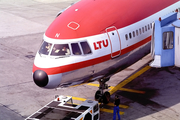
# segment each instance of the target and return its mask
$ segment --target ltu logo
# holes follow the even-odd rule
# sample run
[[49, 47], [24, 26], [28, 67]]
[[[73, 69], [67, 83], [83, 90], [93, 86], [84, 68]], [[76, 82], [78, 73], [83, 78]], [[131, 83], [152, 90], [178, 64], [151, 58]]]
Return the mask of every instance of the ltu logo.
[[94, 49], [97, 50], [102, 48], [103, 47], [107, 47], [108, 45], [108, 40], [106, 40], [108, 39], [104, 40], [92, 43], [94, 44]]

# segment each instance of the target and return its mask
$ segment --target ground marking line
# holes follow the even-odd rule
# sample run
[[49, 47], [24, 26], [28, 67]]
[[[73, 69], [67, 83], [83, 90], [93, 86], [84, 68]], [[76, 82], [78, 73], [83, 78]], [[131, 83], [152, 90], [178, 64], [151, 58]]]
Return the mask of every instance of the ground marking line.
[[[139, 76], [151, 68], [150, 66], [147, 66], [143, 68], [128, 78], [114, 87], [112, 86], [110, 87], [110, 91], [109, 91], [111, 95], [118, 90], [126, 91], [131, 92], [139, 93], [143, 94], [146, 92], [144, 91], [134, 90], [125, 88], [121, 88]], [[101, 108], [100, 110], [104, 112], [113, 113], [113, 110], [109, 109]], [[72, 99], [81, 101], [85, 101], [86, 100], [85, 98], [73, 97], [72, 98]], [[87, 85], [98, 87], [99, 87], [99, 84], [89, 83]], [[125, 105], [121, 105], [119, 107], [123, 108], [127, 108], [129, 107]], [[112, 103], [107, 104], [110, 106], [114, 106], [114, 104]], [[123, 114], [125, 113], [120, 111], [121, 116]]]
[[83, 101], [87, 100], [85, 98], [81, 98], [77, 97], [69, 96], [72, 97], [73, 100]]
[[[122, 89], [123, 85], [124, 86], [139, 76], [151, 68], [150, 66], [146, 66], [134, 74], [132, 75], [128, 78], [117, 85], [112, 89], [109, 91], [111, 95], [117, 91], [117, 90]], [[126, 90], [127, 90], [127, 89], [126, 88]]]
[[[102, 108], [99, 110], [103, 112], [113, 113], [113, 110]], [[125, 113], [120, 111], [120, 113], [119, 111], [120, 115], [123, 115]]]
[[87, 85], [92, 86], [99, 87], [99, 84], [92, 83], [88, 83]]
[[[125, 88], [119, 88], [118, 90], [130, 92], [135, 93], [144, 94], [146, 92], [144, 91], [137, 90]], [[86, 85], [92, 86], [99, 87], [99, 84], [89, 83]], [[113, 87], [115, 86], [110, 86], [109, 88], [110, 90], [115, 88]]]
[[[73, 100], [84, 101], [87, 99], [83, 98], [82, 98], [70, 96], [68, 97], [72, 97]], [[120, 104], [119, 107], [122, 108], [126, 109], [130, 106], [122, 105]], [[106, 105], [110, 106], [114, 106], [114, 103], [109, 103]], [[108, 111], [107, 109], [106, 112]], [[75, 102], [74, 104], [76, 104]], [[104, 109], [104, 108], [103, 107], [103, 109]], [[110, 110], [110, 109], [109, 108], [109, 110]], [[110, 113], [111, 113], [111, 112], [110, 111]]]
[[[120, 103], [119, 107], [122, 108], [126, 109], [130, 107], [126, 105], [121, 105]], [[110, 106], [114, 106], [114, 103], [109, 103], [106, 105]]]
[[121, 88], [118, 90], [125, 91], [133, 93], [145, 94], [145, 91], [135, 90], [133, 89]]

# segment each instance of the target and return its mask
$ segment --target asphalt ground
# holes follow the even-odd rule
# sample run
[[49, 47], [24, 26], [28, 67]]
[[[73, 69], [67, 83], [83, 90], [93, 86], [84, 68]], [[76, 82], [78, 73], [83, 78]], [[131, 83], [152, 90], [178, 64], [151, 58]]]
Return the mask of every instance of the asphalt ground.
[[[36, 111], [49, 102], [57, 95], [73, 96], [74, 102], [76, 103], [80, 103], [86, 99], [94, 99], [94, 95], [98, 87], [98, 82], [62, 89], [56, 89], [49, 90], [40, 88], [35, 85], [32, 78], [32, 69], [34, 57], [41, 44], [44, 32], [52, 21], [54, 20], [57, 13], [68, 6], [75, 1], [65, 0], [61, 1], [53, 0], [25, 0], [0, 0], [0, 69], [0, 120], [22, 120]], [[140, 61], [115, 75], [107, 82], [111, 86], [109, 90], [111, 94], [111, 103], [104, 105], [101, 109], [101, 116], [100, 120], [111, 120], [113, 116], [113, 107], [114, 95], [118, 94], [121, 100], [120, 111], [122, 120], [180, 120], [180, 95], [179, 97], [180, 89], [180, 73], [179, 68], [174, 67], [164, 68], [151, 68], [147, 65], [151, 59], [150, 55], [147, 56], [140, 60]]]

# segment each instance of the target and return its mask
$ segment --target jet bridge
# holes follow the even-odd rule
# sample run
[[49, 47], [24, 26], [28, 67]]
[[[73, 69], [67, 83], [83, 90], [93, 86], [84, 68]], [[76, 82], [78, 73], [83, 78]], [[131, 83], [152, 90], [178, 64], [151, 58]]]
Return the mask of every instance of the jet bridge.
[[180, 19], [178, 19], [178, 12], [174, 12], [167, 15], [156, 20], [153, 26], [153, 31], [151, 45], [151, 54], [154, 60], [150, 63], [150, 66], [153, 67], [161, 68], [162, 67], [175, 66], [180, 67]]

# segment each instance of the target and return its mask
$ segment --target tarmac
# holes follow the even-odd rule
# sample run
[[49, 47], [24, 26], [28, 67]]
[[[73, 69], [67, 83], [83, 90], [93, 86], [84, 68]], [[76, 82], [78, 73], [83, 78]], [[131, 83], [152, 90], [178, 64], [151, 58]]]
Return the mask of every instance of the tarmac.
[[[82, 102], [86, 99], [93, 99], [98, 86], [97, 81], [90, 84], [86, 84], [74, 87], [59, 89], [55, 89], [49, 90], [40, 88], [34, 84], [32, 76], [32, 68], [35, 55], [39, 48], [43, 38], [43, 34], [49, 25], [55, 18], [58, 12], [78, 0], [25, 0], [0, 0], [0, 69], [0, 120], [22, 120], [36, 111], [55, 98], [55, 95], [73, 96], [73, 100], [78, 103]], [[101, 109], [101, 113], [100, 120], [112, 120], [114, 94], [118, 94], [121, 100], [120, 111], [122, 120], [180, 120], [180, 73], [179, 68], [175, 67], [161, 68], [152, 68], [148, 66], [148, 64], [152, 58], [149, 54], [136, 63], [113, 76], [108, 83], [110, 85], [109, 92], [112, 94], [111, 101], [108, 105], [104, 105]]]

